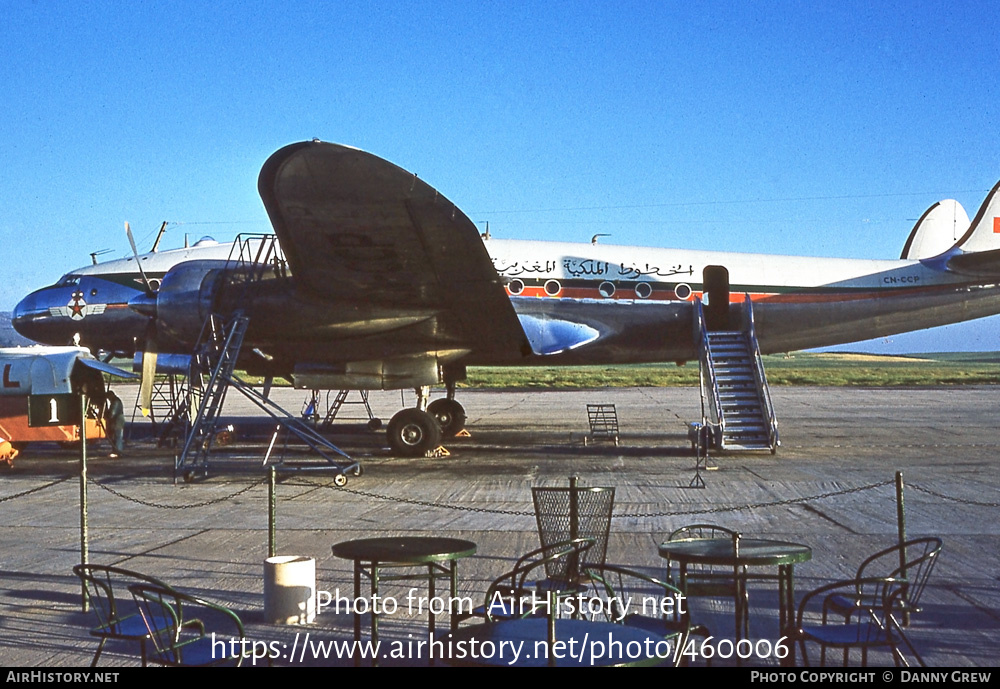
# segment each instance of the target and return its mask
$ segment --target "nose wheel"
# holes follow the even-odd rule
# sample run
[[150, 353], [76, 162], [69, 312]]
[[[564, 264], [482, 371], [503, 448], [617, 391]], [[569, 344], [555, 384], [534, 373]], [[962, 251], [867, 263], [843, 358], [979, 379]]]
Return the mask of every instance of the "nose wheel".
[[415, 408], [408, 408], [402, 410], [393, 416], [388, 425], [387, 432], [389, 444], [394, 454], [409, 457], [420, 457], [439, 446], [442, 432], [438, 422], [432, 414]]

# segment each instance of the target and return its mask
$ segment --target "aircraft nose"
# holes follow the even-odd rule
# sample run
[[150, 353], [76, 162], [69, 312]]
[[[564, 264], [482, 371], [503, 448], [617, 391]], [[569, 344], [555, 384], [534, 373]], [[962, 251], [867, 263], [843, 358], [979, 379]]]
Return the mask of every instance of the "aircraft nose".
[[12, 326], [20, 335], [33, 339], [32, 335], [33, 331], [32, 324], [33, 320], [32, 315], [37, 309], [37, 292], [33, 292], [21, 300], [15, 307], [12, 314]]

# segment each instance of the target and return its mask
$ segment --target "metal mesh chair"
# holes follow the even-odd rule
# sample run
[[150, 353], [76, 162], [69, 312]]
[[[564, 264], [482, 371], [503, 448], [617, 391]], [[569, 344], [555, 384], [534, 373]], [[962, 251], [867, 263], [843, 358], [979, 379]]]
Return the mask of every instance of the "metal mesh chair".
[[[92, 564], [79, 564], [73, 567], [73, 571], [86, 588], [91, 610], [99, 623], [90, 630], [90, 634], [101, 639], [90, 666], [95, 668], [108, 640], [121, 640], [139, 643], [141, 663], [147, 665], [146, 641], [150, 638], [149, 631], [127, 589], [130, 585], [142, 583], [165, 587], [167, 586], [155, 578], [137, 572], [112, 566]], [[161, 619], [151, 619], [152, 626], [163, 626], [165, 621]]]
[[[489, 622], [533, 616], [537, 616], [537, 612], [531, 604], [540, 601], [548, 602], [548, 595], [554, 592], [557, 596], [560, 592], [541, 586], [535, 577], [540, 575], [539, 570], [554, 562], [572, 557], [576, 558], [593, 546], [593, 540], [588, 538], [578, 538], [535, 549], [521, 556], [513, 568], [493, 581], [487, 590], [483, 606], [473, 610], [472, 616], [485, 617]], [[552, 609], [545, 609], [546, 614], [553, 614]]]
[[150, 661], [167, 666], [191, 666], [240, 665], [243, 659], [245, 632], [242, 622], [234, 612], [220, 605], [167, 588], [145, 584], [135, 584], [128, 587], [136, 602], [143, 620], [146, 624], [155, 653]]
[[546, 563], [546, 574], [549, 579], [567, 582], [579, 580], [585, 566], [602, 566], [606, 559], [608, 538], [614, 502], [614, 487], [579, 488], [574, 477], [568, 487], [538, 487], [532, 488], [536, 519], [540, 540], [543, 547], [579, 538], [588, 538], [594, 540], [594, 545], [581, 556], [572, 556]]
[[[920, 665], [925, 663], [901, 629], [909, 623], [909, 614], [920, 612], [920, 599], [942, 548], [942, 540], [933, 536], [910, 540], [875, 553], [864, 560], [859, 567], [855, 577], [858, 581], [875, 577], [899, 579], [899, 591], [894, 597], [894, 605], [889, 620], [903, 643], [908, 647]], [[824, 623], [830, 614], [840, 615], [847, 619], [860, 608], [868, 609], [877, 606], [877, 601], [860, 599], [854, 595], [847, 595], [842, 592], [832, 592], [824, 598], [823, 609]], [[847, 650], [845, 650], [845, 664], [847, 659]]]
[[[813, 642], [821, 646], [821, 665], [825, 662], [826, 647], [844, 648], [844, 665], [848, 666], [850, 649], [861, 649], [861, 666], [867, 666], [869, 649], [883, 648], [890, 652], [896, 666], [907, 664], [898, 647], [903, 638], [899, 626], [892, 617], [893, 608], [898, 606], [906, 581], [899, 579], [883, 577], [839, 581], [818, 588], [806, 594], [800, 603], [796, 621], [795, 641], [801, 646], [803, 664], [810, 665], [806, 642]], [[827, 603], [833, 597], [841, 597], [855, 602], [847, 614], [834, 620], [828, 616]]]
[[[910, 540], [875, 553], [864, 560], [858, 568], [855, 578], [886, 577], [906, 579], [899, 601], [899, 612], [906, 614], [920, 612], [919, 601], [942, 547], [942, 540], [934, 536]], [[853, 606], [853, 600], [831, 596], [826, 603], [830, 611], [847, 614]]]
[[600, 567], [588, 568], [586, 574], [592, 585], [592, 598], [602, 601], [601, 611], [607, 621], [643, 629], [671, 641], [671, 657], [663, 659], [663, 664], [684, 665], [687, 658], [684, 654], [689, 636], [692, 631], [689, 611], [683, 600], [683, 593], [674, 586], [631, 568], [610, 564], [606, 564]]

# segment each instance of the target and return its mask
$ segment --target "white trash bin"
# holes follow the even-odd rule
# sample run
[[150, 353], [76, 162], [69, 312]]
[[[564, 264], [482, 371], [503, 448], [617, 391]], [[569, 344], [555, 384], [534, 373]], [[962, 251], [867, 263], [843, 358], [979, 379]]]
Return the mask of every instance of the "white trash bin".
[[264, 570], [264, 613], [266, 622], [277, 624], [310, 624], [315, 620], [316, 579], [314, 558], [299, 556], [277, 556], [265, 559]]

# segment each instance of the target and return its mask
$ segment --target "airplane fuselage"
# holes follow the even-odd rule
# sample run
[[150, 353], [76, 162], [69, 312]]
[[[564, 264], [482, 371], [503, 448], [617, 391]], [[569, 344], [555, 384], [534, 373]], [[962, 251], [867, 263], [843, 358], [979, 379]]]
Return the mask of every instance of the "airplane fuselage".
[[[365, 358], [395, 359], [435, 351], [440, 361], [476, 365], [637, 363], [690, 360], [696, 356], [693, 317], [693, 300], [707, 297], [706, 267], [717, 266], [728, 271], [728, 298], [736, 313], [747, 294], [752, 300], [761, 350], [766, 353], [837, 344], [962, 321], [1000, 312], [1000, 288], [942, 270], [929, 260], [860, 260], [531, 241], [487, 239], [483, 241], [518, 317], [544, 323], [565, 322], [589, 334], [547, 354], [513, 351], [478, 351], [459, 341], [450, 342], [446, 327], [425, 309], [398, 306], [390, 310], [371, 304], [318, 299], [296, 288], [294, 277], [264, 281], [247, 311], [252, 315], [248, 341], [269, 356], [273, 367], [290, 371], [299, 363], [334, 364]], [[149, 318], [129, 308], [129, 301], [145, 290], [134, 257], [81, 268], [24, 298], [14, 309], [14, 327], [25, 336], [46, 344], [68, 344], [77, 333], [82, 343], [94, 349], [130, 353], [140, 347]], [[231, 244], [210, 244], [138, 257], [154, 287], [179, 263], [195, 260], [226, 261]], [[189, 352], [192, 344], [183, 333], [166, 331], [160, 351]]]

